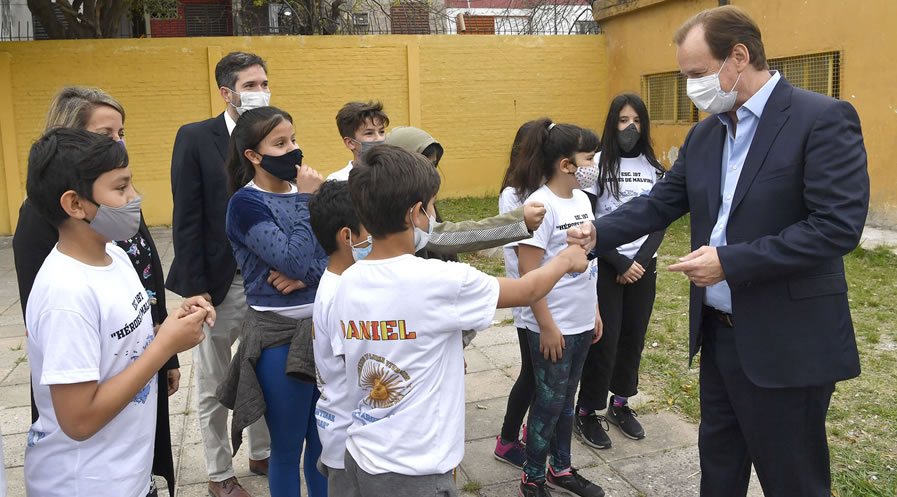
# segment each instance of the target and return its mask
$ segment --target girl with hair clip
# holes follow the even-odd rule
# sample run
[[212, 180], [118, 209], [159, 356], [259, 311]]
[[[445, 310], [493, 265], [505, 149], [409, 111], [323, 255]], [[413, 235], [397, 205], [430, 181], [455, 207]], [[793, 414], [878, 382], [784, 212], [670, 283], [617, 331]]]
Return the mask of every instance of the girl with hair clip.
[[[64, 87], [55, 97], [48, 112], [45, 132], [55, 128], [76, 128], [108, 136], [124, 146], [124, 128], [125, 112], [120, 102], [100, 88]], [[34, 281], [39, 269], [58, 241], [58, 230], [37, 212], [27, 198], [21, 206], [13, 243], [14, 256], [21, 306], [24, 314]], [[141, 212], [139, 230], [133, 238], [112, 242], [126, 252], [146, 291], [151, 304], [151, 314], [154, 327], [158, 328], [168, 315], [166, 307], [163, 269], [158, 252]], [[168, 397], [179, 390], [180, 375], [178, 358], [174, 355], [158, 373], [159, 381], [153, 466], [152, 473], [166, 479], [169, 490], [175, 488], [175, 474], [171, 446]], [[32, 397], [32, 422], [37, 421], [38, 414]], [[150, 495], [155, 493], [155, 482], [152, 481]]]
[[[602, 329], [596, 293], [596, 264], [592, 262], [584, 273], [564, 275], [545, 298], [522, 310], [521, 321], [525, 326], [535, 385], [527, 426], [526, 461], [518, 495], [525, 497], [550, 496], [546, 483], [584, 497], [604, 497], [604, 490], [577, 473], [571, 462], [571, 446], [574, 411], [574, 397], [590, 345], [601, 339]], [[519, 272], [521, 276], [544, 265], [567, 247], [566, 230], [594, 220], [591, 205], [585, 193], [580, 190], [575, 174], [579, 168], [590, 166], [600, 143], [594, 132], [569, 124], [556, 124], [545, 118], [537, 121], [523, 134], [519, 149], [520, 163], [511, 171], [511, 182], [524, 192], [532, 192], [526, 202], [542, 202], [546, 209], [544, 221], [531, 239], [521, 241], [518, 246]], [[550, 451], [551, 459], [546, 472], [546, 460]]]
[[[496, 436], [494, 458], [522, 470], [526, 459], [526, 426], [523, 421], [533, 399], [534, 380], [527, 336], [527, 331], [521, 317], [522, 308], [512, 308], [514, 325], [517, 329], [521, 358], [521, 368], [509, 395], [504, 419], [500, 435]], [[521, 144], [525, 135], [532, 127], [537, 125], [540, 121], [533, 120], [522, 125], [518, 130], [511, 148], [508, 167], [503, 180], [499, 201], [499, 214], [505, 214], [523, 206], [523, 202], [533, 191], [526, 191], [526, 186], [520, 183], [521, 179], [513, 174], [519, 165]], [[518, 263], [518, 242], [510, 242], [503, 247], [503, 253], [507, 278], [519, 278]], [[518, 439], [522, 424], [524, 438]]]
[[[322, 176], [307, 165], [302, 165], [302, 153], [297, 145], [291, 115], [274, 107], [262, 107], [242, 113], [231, 136], [226, 167], [231, 195], [227, 212], [226, 231], [243, 276], [244, 290], [249, 307], [244, 321], [238, 350], [217, 393], [222, 404], [233, 410], [232, 435], [234, 452], [238, 451], [244, 429], [264, 415], [272, 439], [268, 478], [271, 497], [293, 497], [301, 495], [300, 460], [305, 441], [304, 471], [308, 496], [319, 497], [327, 496], [327, 479], [315, 468], [322, 449], [313, 412], [319, 393], [315, 385], [315, 370], [312, 343], [312, 314], [317, 285], [329, 261], [309, 226], [308, 200], [323, 182]], [[295, 281], [291, 287], [280, 290], [267, 282], [272, 269]]]
[[[575, 432], [586, 444], [599, 449], [612, 447], [612, 442], [607, 433], [607, 421], [617, 426], [626, 437], [637, 440], [645, 437], [645, 433], [627, 399], [637, 393], [639, 367], [647, 329], [654, 304], [656, 285], [656, 252], [665, 234], [662, 230], [598, 255], [598, 292], [602, 301], [601, 316], [605, 326], [604, 338], [591, 347], [583, 372], [575, 425]], [[650, 122], [646, 106], [637, 94], [623, 94], [612, 100], [607, 116], [600, 155], [597, 159], [597, 175], [583, 173], [578, 175], [582, 188], [597, 196], [595, 217], [604, 216], [635, 197], [647, 194], [666, 171], [655, 157], [650, 138]], [[606, 408], [606, 418], [595, 412]]]

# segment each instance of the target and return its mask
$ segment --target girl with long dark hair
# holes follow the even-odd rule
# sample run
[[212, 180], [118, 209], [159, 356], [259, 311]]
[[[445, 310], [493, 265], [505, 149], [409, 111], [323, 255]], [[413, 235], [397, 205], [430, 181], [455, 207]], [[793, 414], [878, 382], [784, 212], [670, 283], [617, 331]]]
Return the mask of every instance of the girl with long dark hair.
[[[613, 445], [607, 433], [608, 422], [617, 426], [626, 437], [637, 440], [645, 437], [645, 431], [636, 418], [637, 414], [628, 404], [628, 398], [637, 394], [640, 360], [655, 297], [656, 283], [656, 252], [664, 236], [663, 230], [598, 255], [598, 291], [602, 303], [600, 312], [604, 326], [604, 339], [591, 346], [582, 376], [575, 430], [585, 443], [596, 448], [608, 448]], [[597, 184], [593, 186], [581, 178], [580, 184], [597, 196], [595, 218], [606, 215], [633, 198], [648, 193], [666, 171], [655, 157], [650, 138], [650, 122], [646, 106], [637, 94], [625, 94], [617, 97], [611, 102], [603, 134], [601, 151], [596, 161], [598, 167]], [[606, 417], [595, 412], [607, 408]]]
[[[271, 497], [293, 497], [301, 495], [300, 462], [304, 442], [304, 472], [310, 497], [324, 497], [327, 493], [327, 481], [315, 466], [322, 450], [313, 410], [320, 392], [316, 389], [312, 342], [312, 312], [318, 283], [328, 262], [328, 258], [311, 230], [307, 202], [323, 181], [322, 176], [302, 162], [302, 153], [297, 145], [291, 115], [274, 107], [263, 107], [243, 112], [230, 138], [227, 168], [231, 197], [227, 209], [226, 231], [242, 274], [248, 308], [242, 331], [239, 348], [232, 361], [226, 378], [217, 393], [222, 404], [234, 410], [232, 433], [235, 452], [240, 444], [242, 429], [264, 416], [272, 437], [268, 479]], [[294, 288], [279, 290], [267, 281], [272, 269], [297, 282]]]

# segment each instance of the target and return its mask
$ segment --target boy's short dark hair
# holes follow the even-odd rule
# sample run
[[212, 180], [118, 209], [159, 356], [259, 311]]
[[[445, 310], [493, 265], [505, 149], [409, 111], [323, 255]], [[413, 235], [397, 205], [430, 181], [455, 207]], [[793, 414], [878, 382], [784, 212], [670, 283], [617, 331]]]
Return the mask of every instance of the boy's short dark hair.
[[108, 171], [129, 166], [126, 149], [110, 137], [78, 129], [66, 128], [54, 128], [47, 132], [33, 144], [29, 153], [26, 189], [28, 200], [42, 216], [55, 226], [58, 226], [69, 217], [60, 205], [60, 198], [66, 191], [73, 190], [81, 197], [93, 201], [93, 185], [97, 178]]
[[383, 110], [383, 106], [381, 102], [368, 101], [368, 103], [356, 102], [350, 102], [346, 104], [341, 108], [336, 117], [336, 121], [338, 129], [342, 137], [349, 137], [354, 139], [356, 131], [366, 122], [369, 120], [373, 123], [378, 120], [382, 121], [384, 126], [389, 126], [389, 119]]
[[236, 91], [234, 87], [238, 77], [238, 73], [254, 65], [259, 65], [267, 73], [266, 65], [263, 59], [255, 54], [242, 52], [231, 52], [222, 58], [216, 65], [215, 74], [216, 82], [219, 88], [224, 87]]
[[[308, 203], [311, 228], [328, 257], [337, 250], [336, 235], [344, 227], [348, 227], [354, 235], [360, 235], [360, 223], [353, 208], [347, 181], [330, 180], [323, 183], [316, 193], [312, 196]], [[354, 244], [362, 241], [353, 239]]]
[[410, 208], [419, 201], [425, 205], [437, 194], [441, 180], [437, 171], [429, 161], [421, 155], [409, 152], [399, 147], [390, 145], [378, 145], [365, 152], [363, 163], [355, 165], [350, 172], [348, 183], [352, 203], [361, 222], [373, 237], [378, 238], [394, 233], [402, 232], [408, 228], [405, 219]]

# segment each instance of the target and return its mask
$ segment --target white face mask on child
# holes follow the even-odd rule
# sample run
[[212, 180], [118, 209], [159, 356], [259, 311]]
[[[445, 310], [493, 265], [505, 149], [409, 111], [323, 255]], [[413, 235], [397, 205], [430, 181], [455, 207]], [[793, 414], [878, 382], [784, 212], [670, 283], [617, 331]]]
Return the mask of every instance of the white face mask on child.
[[[417, 252], [426, 247], [432, 234], [436, 221], [435, 217], [428, 214], [429, 224], [428, 232], [426, 232], [414, 225], [414, 251]], [[414, 224], [413, 218], [413, 208], [411, 209], [412, 219], [412, 224]]]

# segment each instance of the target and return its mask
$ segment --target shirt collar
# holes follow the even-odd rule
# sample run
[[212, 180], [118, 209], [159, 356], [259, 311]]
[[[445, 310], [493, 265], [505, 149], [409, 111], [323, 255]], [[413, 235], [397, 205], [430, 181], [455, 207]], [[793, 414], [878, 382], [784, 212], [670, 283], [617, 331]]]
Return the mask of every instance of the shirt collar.
[[236, 125], [236, 123], [227, 111], [228, 110], [225, 110], [224, 115], [225, 123], [227, 128], [228, 134], [229, 135], [231, 135]]
[[[779, 71], [771, 71], [771, 76], [769, 80], [749, 99], [735, 112], [740, 121], [747, 117], [747, 113], [753, 114], [758, 120], [762, 115], [763, 111], [774, 89], [781, 77]], [[731, 122], [727, 113], [722, 113], [718, 116], [722, 123], [728, 126]]]

